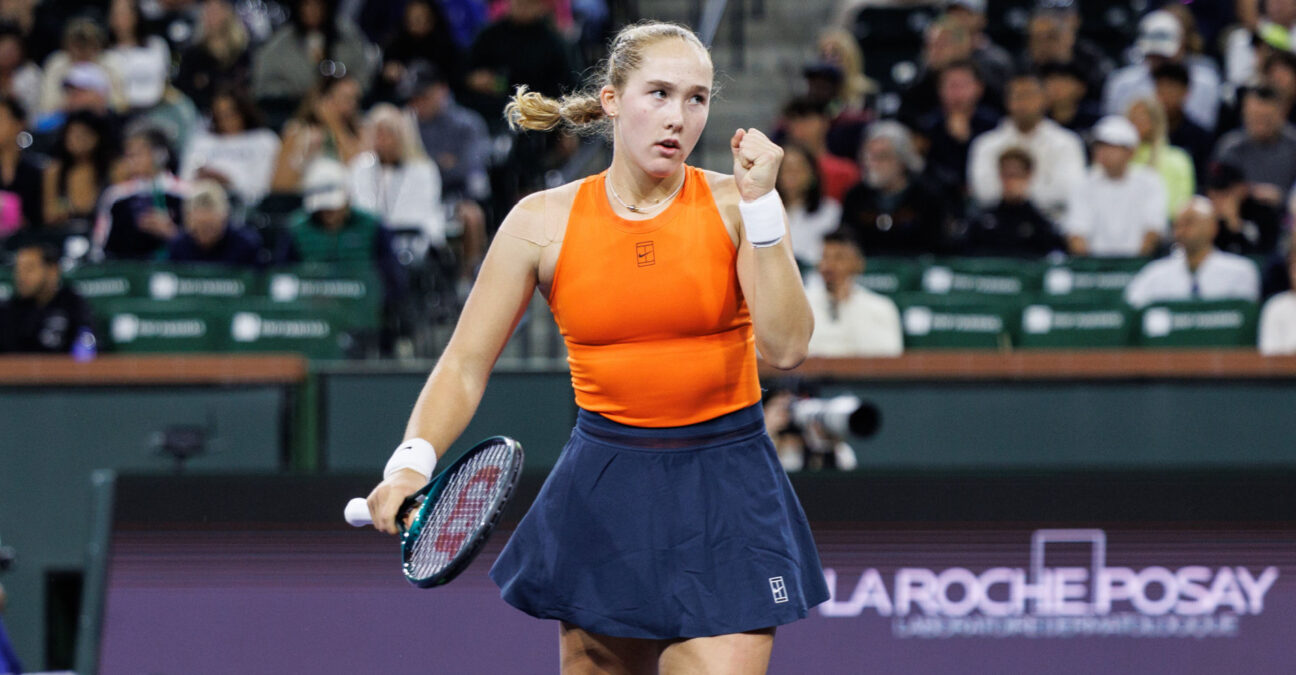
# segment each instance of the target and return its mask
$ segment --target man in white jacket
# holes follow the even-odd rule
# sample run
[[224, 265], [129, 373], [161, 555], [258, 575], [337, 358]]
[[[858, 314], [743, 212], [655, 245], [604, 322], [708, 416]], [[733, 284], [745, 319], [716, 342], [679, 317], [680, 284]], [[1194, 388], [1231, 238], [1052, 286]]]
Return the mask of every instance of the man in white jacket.
[[1001, 186], [998, 170], [998, 159], [1003, 152], [1011, 147], [1020, 147], [1030, 154], [1037, 168], [1033, 175], [1029, 193], [1033, 204], [1057, 223], [1064, 215], [1068, 196], [1072, 188], [1084, 174], [1085, 162], [1084, 145], [1079, 136], [1045, 117], [1047, 102], [1042, 82], [1036, 74], [1023, 72], [1013, 76], [1007, 85], [1005, 99], [1008, 114], [996, 128], [974, 138], [969, 150], [969, 186], [973, 197], [982, 208], [990, 208], [999, 202]]
[[1071, 255], [1107, 257], [1151, 256], [1158, 248], [1166, 230], [1166, 191], [1160, 175], [1148, 167], [1130, 163], [1139, 142], [1138, 132], [1130, 121], [1121, 116], [1106, 116], [1093, 129], [1093, 167], [1073, 188], [1063, 229]]
[[823, 253], [818, 266], [819, 275], [808, 280], [806, 292], [815, 320], [815, 329], [808, 346], [809, 356], [832, 357], [897, 356], [903, 352], [903, 341], [898, 310], [894, 302], [857, 284], [855, 279], [864, 271], [864, 259], [856, 242], [845, 230], [839, 230], [824, 236]]

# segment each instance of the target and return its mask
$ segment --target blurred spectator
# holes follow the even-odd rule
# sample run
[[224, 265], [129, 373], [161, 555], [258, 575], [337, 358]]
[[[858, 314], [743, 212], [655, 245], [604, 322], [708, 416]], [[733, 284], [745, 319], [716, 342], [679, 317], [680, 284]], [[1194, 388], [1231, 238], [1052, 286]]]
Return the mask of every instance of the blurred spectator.
[[986, 24], [986, 0], [945, 0], [946, 16], [958, 23], [965, 29], [970, 37], [972, 48], [970, 59], [979, 70], [983, 80], [992, 91], [1001, 92], [1013, 70], [1013, 62], [1011, 56], [1001, 47], [995, 44], [985, 32]]
[[1040, 66], [1039, 71], [1043, 81], [1049, 118], [1065, 128], [1079, 134], [1085, 133], [1101, 118], [1101, 110], [1098, 104], [1088, 96], [1088, 86], [1084, 74], [1075, 62], [1067, 63], [1050, 62]]
[[1141, 308], [1151, 303], [1167, 301], [1236, 299], [1258, 301], [1260, 289], [1259, 274], [1254, 263], [1243, 257], [1217, 250], [1213, 244], [1216, 233], [1217, 217], [1209, 201], [1203, 197], [1196, 197], [1174, 218], [1173, 235], [1176, 246], [1169, 256], [1148, 263], [1131, 281], [1125, 291], [1125, 299], [1132, 307]]
[[1038, 7], [1032, 12], [1027, 27], [1027, 42], [1025, 50], [1019, 59], [1019, 70], [1039, 69], [1049, 64], [1072, 64], [1078, 72], [1083, 73], [1086, 80], [1086, 96], [1092, 100], [1097, 100], [1105, 80], [1113, 66], [1111, 59], [1094, 43], [1078, 35], [1081, 21], [1076, 2], [1039, 2]]
[[404, 293], [405, 280], [393, 250], [390, 231], [372, 214], [352, 207], [348, 198], [347, 188], [349, 177], [346, 168], [334, 160], [322, 158], [314, 161], [305, 174], [303, 185], [304, 195], [303, 208], [292, 216], [289, 234], [278, 257], [283, 262], [373, 264], [382, 276], [389, 301]]
[[1275, 49], [1290, 51], [1296, 42], [1296, 0], [1236, 0], [1239, 21], [1241, 25], [1234, 29], [1222, 40], [1227, 79], [1232, 84], [1239, 86], [1251, 84], [1262, 62], [1263, 55]]
[[814, 154], [821, 179], [821, 189], [824, 195], [840, 201], [848, 189], [860, 179], [859, 167], [853, 162], [827, 152], [826, 142], [830, 119], [824, 106], [806, 97], [799, 97], [791, 100], [783, 109], [783, 122], [787, 138], [807, 148]]
[[[877, 84], [864, 74], [864, 59], [857, 39], [848, 31], [839, 27], [831, 27], [820, 33], [817, 42], [817, 56], [821, 63], [834, 65], [841, 73], [841, 84], [825, 98], [835, 123], [842, 114], [863, 115], [868, 105], [867, 97], [877, 92]], [[846, 155], [853, 155], [857, 144], [850, 147]], [[810, 92], [809, 96], [816, 97], [814, 92]]]
[[0, 304], [0, 352], [41, 353], [70, 353], [78, 339], [93, 340], [93, 321], [89, 306], [75, 290], [61, 282], [59, 247], [53, 243], [33, 239], [24, 242], [18, 247], [13, 271], [14, 293], [12, 298]]
[[300, 100], [315, 88], [320, 76], [331, 77], [347, 76], [358, 85], [362, 93], [368, 87], [373, 71], [369, 56], [370, 45], [358, 29], [338, 12], [338, 0], [294, 0], [289, 23], [278, 29], [269, 40], [257, 50], [253, 57], [252, 94], [263, 105], [279, 105]]
[[1151, 168], [1131, 164], [1131, 160], [1139, 142], [1138, 132], [1128, 119], [1118, 116], [1106, 116], [1093, 129], [1093, 164], [1086, 176], [1075, 186], [1070, 197], [1064, 229], [1071, 254], [1081, 256], [1151, 256], [1156, 250], [1166, 229], [1165, 190], [1159, 177]]
[[67, 70], [63, 84], [64, 97], [60, 101], [61, 107], [37, 116], [32, 130], [42, 138], [46, 138], [58, 132], [69, 115], [78, 112], [90, 112], [104, 119], [115, 137], [121, 124], [120, 119], [110, 106], [111, 86], [108, 71], [95, 63], [78, 63]]
[[[194, 9], [195, 0], [148, 0], [139, 3], [145, 32], [154, 35], [159, 35], [167, 40], [170, 51], [174, 54], [179, 54], [192, 44], [199, 27], [198, 12]], [[247, 3], [254, 6], [262, 3]]]
[[1215, 129], [1220, 103], [1220, 77], [1214, 66], [1200, 59], [1190, 59], [1185, 43], [1181, 22], [1172, 14], [1165, 11], [1153, 11], [1140, 20], [1136, 49], [1142, 57], [1141, 61], [1116, 71], [1108, 77], [1103, 95], [1104, 111], [1108, 114], [1121, 114], [1133, 99], [1154, 94], [1155, 88], [1151, 72], [1159, 65], [1166, 62], [1182, 63], [1189, 72], [1189, 87], [1184, 106], [1185, 114], [1209, 132]]
[[112, 165], [117, 146], [108, 124], [104, 119], [90, 112], [79, 112], [71, 115], [61, 129], [52, 154], [52, 159], [44, 169], [43, 184], [43, 219], [48, 226], [61, 226], [88, 231], [93, 220], [100, 197], [112, 181]]
[[202, 127], [202, 120], [196, 107], [191, 100], [168, 81], [165, 84], [162, 98], [152, 107], [135, 111], [126, 127], [128, 133], [141, 128], [154, 128], [163, 131], [171, 142], [172, 148], [185, 149], [191, 141], [192, 134]]
[[0, 238], [20, 227], [37, 228], [44, 224], [43, 205], [43, 167], [19, 144], [19, 138], [25, 127], [25, 112], [20, 102], [14, 96], [0, 95]]
[[[911, 127], [915, 126], [916, 120], [939, 110], [938, 85], [937, 81], [940, 71], [954, 62], [971, 60], [973, 49], [972, 37], [961, 23], [947, 16], [932, 23], [925, 32], [922, 56], [922, 69], [914, 80], [901, 94], [901, 104], [896, 116], [901, 122]], [[989, 93], [988, 100], [996, 100], [1001, 89], [987, 86]]]
[[938, 252], [946, 246], [949, 220], [946, 204], [938, 193], [917, 179], [923, 163], [913, 147], [907, 128], [895, 121], [880, 121], [871, 125], [862, 151], [865, 178], [846, 194], [842, 207], [842, 224], [871, 255], [908, 255]]
[[1170, 145], [1166, 136], [1166, 122], [1163, 110], [1155, 98], [1145, 97], [1132, 102], [1125, 114], [1139, 134], [1139, 144], [1132, 160], [1133, 164], [1149, 166], [1154, 169], [1161, 178], [1166, 193], [1167, 217], [1172, 217], [1179, 212], [1196, 191], [1195, 173], [1192, 160], [1184, 150]]
[[993, 129], [998, 123], [1000, 115], [980, 102], [984, 91], [975, 65], [970, 61], [957, 61], [946, 66], [939, 74], [938, 85], [939, 109], [917, 119], [915, 130], [918, 144], [925, 147], [925, 176], [943, 191], [956, 213], [960, 213], [967, 196], [967, 170], [970, 146], [973, 138]]
[[822, 239], [824, 235], [837, 229], [841, 223], [842, 208], [838, 201], [822, 194], [818, 166], [811, 151], [799, 143], [789, 142], [784, 144], [784, 156], [780, 166], [776, 187], [786, 209], [794, 254], [800, 264], [807, 266], [817, 265], [822, 254]]
[[1243, 172], [1239, 167], [1225, 163], [1215, 163], [1211, 166], [1206, 187], [1206, 193], [1219, 219], [1218, 233], [1215, 240], [1216, 247], [1227, 252], [1243, 255], [1268, 255], [1276, 251], [1281, 230], [1281, 209], [1273, 205], [1260, 202], [1252, 197]]
[[448, 82], [439, 71], [431, 67], [418, 69], [408, 105], [415, 115], [421, 140], [427, 153], [437, 164], [442, 180], [442, 191], [445, 199], [470, 200], [482, 204], [490, 197], [490, 185], [487, 171], [490, 158], [491, 143], [486, 124], [478, 114], [456, 102]]
[[854, 161], [861, 144], [865, 127], [872, 118], [868, 97], [877, 92], [877, 84], [863, 74], [863, 58], [858, 42], [852, 34], [842, 28], [830, 28], [819, 35], [817, 62], [804, 66], [802, 73], [807, 85], [807, 97], [825, 105], [830, 118], [825, 147], [832, 154]]
[[818, 265], [818, 275], [807, 284], [806, 292], [814, 317], [814, 331], [808, 346], [808, 355], [820, 357], [899, 356], [904, 349], [898, 309], [893, 301], [858, 285], [855, 280], [865, 269], [864, 257], [850, 234], [844, 231], [836, 231], [824, 236], [821, 243], [823, 253]]
[[411, 0], [405, 4], [403, 18], [395, 35], [387, 42], [383, 51], [383, 63], [376, 83], [375, 100], [394, 102], [398, 100], [398, 91], [407, 79], [417, 76], [417, 70], [410, 67], [421, 65], [435, 67], [455, 89], [461, 87], [463, 55], [451, 35], [451, 29], [438, 3], [433, 0]]
[[502, 112], [508, 96], [521, 84], [548, 96], [557, 96], [578, 86], [579, 67], [574, 64], [569, 46], [553, 24], [551, 4], [545, 0], [508, 0], [508, 15], [487, 25], [476, 37], [468, 54], [464, 103], [481, 114], [494, 133], [502, 132], [506, 127]]
[[193, 183], [184, 201], [184, 229], [167, 244], [165, 259], [180, 263], [214, 263], [237, 267], [251, 267], [261, 264], [261, 238], [254, 230], [234, 226], [230, 221], [230, 205], [225, 191], [219, 182], [203, 179]]
[[360, 103], [362, 93], [359, 83], [350, 76], [323, 78], [314, 91], [301, 103], [295, 116], [284, 127], [283, 140], [271, 182], [272, 192], [296, 193], [300, 191], [302, 172], [316, 159], [321, 157], [345, 163], [351, 161], [361, 150], [359, 135], [362, 118]]
[[42, 70], [28, 58], [23, 34], [18, 26], [12, 23], [0, 21], [0, 91], [17, 99], [32, 117], [24, 122], [33, 121], [39, 108], [42, 82]]
[[1252, 196], [1261, 201], [1273, 205], [1283, 204], [1288, 190], [1296, 181], [1296, 128], [1286, 122], [1282, 104], [1276, 91], [1269, 87], [1262, 86], [1248, 89], [1243, 97], [1242, 110], [1243, 127], [1223, 135], [1216, 146], [1213, 159], [1242, 168], [1250, 187]]
[[1152, 72], [1156, 97], [1165, 112], [1168, 142], [1172, 145], [1184, 149], [1193, 161], [1198, 184], [1203, 182], [1205, 168], [1209, 164], [1214, 142], [1213, 136], [1202, 127], [1185, 115], [1184, 108], [1188, 93], [1189, 77], [1187, 69], [1181, 63], [1167, 62], [1155, 67]]
[[386, 226], [396, 229], [413, 229], [421, 232], [426, 243], [438, 249], [446, 247], [446, 227], [441, 196], [441, 180], [436, 166], [428, 157], [411, 119], [390, 103], [380, 103], [373, 107], [366, 119], [364, 129], [364, 143], [367, 149], [350, 162], [349, 199], [354, 206], [379, 216]]
[[170, 147], [164, 134], [154, 129], [142, 129], [125, 138], [122, 165], [124, 180], [110, 187], [103, 195], [97, 211], [94, 233], [94, 253], [97, 258], [132, 259], [149, 259], [155, 257], [180, 231], [183, 221], [181, 208], [185, 192], [184, 184], [167, 169], [172, 164]]
[[1052, 252], [1066, 250], [1066, 242], [1057, 232], [1055, 226], [1029, 199], [1029, 189], [1035, 164], [1030, 154], [1021, 148], [1012, 147], [1001, 153], [998, 162], [998, 173], [1001, 183], [1001, 197], [998, 203], [972, 220], [968, 227], [966, 245], [962, 252], [973, 255], [1030, 258], [1040, 258]]
[[264, 121], [254, 102], [244, 94], [231, 89], [217, 91], [212, 100], [210, 129], [196, 132], [189, 144], [181, 163], [180, 175], [185, 181], [200, 178], [215, 180], [246, 206], [256, 205], [269, 190], [272, 175], [280, 148], [280, 140], [274, 132], [264, 127]]
[[1263, 73], [1263, 82], [1275, 90], [1285, 112], [1285, 117], [1289, 124], [1296, 122], [1296, 54], [1286, 51], [1276, 51], [1265, 59]]
[[999, 202], [1001, 182], [997, 173], [999, 156], [1010, 147], [1021, 147], [1031, 154], [1035, 167], [1031, 187], [1031, 201], [1049, 218], [1060, 221], [1072, 188], [1082, 179], [1085, 169], [1084, 146], [1079, 136], [1045, 117], [1046, 99], [1042, 82], [1037, 74], [1021, 71], [1009, 81], [1006, 97], [1007, 117], [994, 129], [975, 138], [969, 150], [969, 187], [976, 202], [985, 209]]
[[[1296, 291], [1289, 290], [1271, 297], [1264, 305], [1260, 316], [1258, 336], [1258, 346], [1261, 354], [1270, 355], [1296, 354]], [[1289, 250], [1287, 258], [1287, 274], [1296, 288], [1296, 245]]]
[[174, 85], [188, 96], [198, 109], [206, 113], [211, 110], [213, 93], [225, 88], [247, 92], [251, 81], [252, 57], [249, 48], [249, 33], [236, 13], [231, 0], [203, 0], [197, 34], [192, 44], [181, 53], [177, 73], [173, 79]]
[[136, 0], [111, 0], [108, 17], [110, 44], [105, 56], [115, 65], [122, 78], [124, 102], [129, 109], [143, 109], [152, 107], [160, 101], [167, 85], [171, 66], [171, 53], [166, 40], [156, 35], [149, 35], [142, 32], [141, 19]]
[[[93, 89], [103, 96], [107, 105], [116, 112], [125, 107], [125, 99], [121, 76], [116, 61], [105, 53], [107, 39], [102, 28], [92, 19], [81, 17], [68, 21], [64, 30], [63, 49], [52, 54], [44, 64], [39, 114], [44, 115], [65, 109], [65, 87], [71, 82], [74, 87], [82, 88], [84, 73], [98, 72]], [[87, 66], [98, 66], [99, 70]]]

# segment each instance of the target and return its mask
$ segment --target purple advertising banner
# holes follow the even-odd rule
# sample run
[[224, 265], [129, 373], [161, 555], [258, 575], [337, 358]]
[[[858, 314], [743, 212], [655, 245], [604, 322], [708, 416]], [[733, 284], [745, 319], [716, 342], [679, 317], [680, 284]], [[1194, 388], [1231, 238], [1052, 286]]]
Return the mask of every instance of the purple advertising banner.
[[[832, 597], [806, 620], [779, 628], [770, 673], [1296, 673], [1292, 626], [1296, 624], [1296, 529], [1112, 527], [906, 528], [836, 523], [815, 528]], [[293, 531], [120, 531], [113, 536], [100, 654], [101, 673], [133, 673], [553, 673], [558, 671], [557, 624], [531, 618], [503, 603], [486, 572], [509, 532], [501, 529], [471, 568], [449, 586], [421, 591], [403, 581], [395, 540], [371, 532]]]

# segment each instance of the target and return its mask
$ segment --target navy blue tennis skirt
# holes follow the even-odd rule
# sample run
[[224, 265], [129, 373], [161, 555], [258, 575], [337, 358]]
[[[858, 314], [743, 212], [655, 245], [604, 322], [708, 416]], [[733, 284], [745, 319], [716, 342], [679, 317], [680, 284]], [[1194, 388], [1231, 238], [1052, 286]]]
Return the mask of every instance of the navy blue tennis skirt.
[[805, 618], [810, 608], [829, 598], [820, 562], [807, 520], [765, 430], [762, 408], [759, 404], [701, 423], [680, 427], [648, 429], [623, 425], [582, 409], [570, 439], [530, 509], [512, 535], [490, 572], [506, 602], [537, 618], [563, 620], [594, 633], [620, 637], [663, 639], [720, 635], [772, 627]]

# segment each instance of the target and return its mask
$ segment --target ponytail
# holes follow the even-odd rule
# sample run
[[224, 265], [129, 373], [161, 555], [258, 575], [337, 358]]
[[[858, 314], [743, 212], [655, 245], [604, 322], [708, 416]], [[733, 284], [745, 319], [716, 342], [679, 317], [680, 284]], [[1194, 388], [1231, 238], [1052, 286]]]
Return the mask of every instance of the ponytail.
[[515, 131], [521, 129], [548, 131], [564, 124], [578, 133], [600, 132], [608, 121], [598, 97], [590, 94], [576, 94], [554, 99], [528, 89], [524, 84], [518, 88], [505, 108], [504, 113], [510, 127]]

